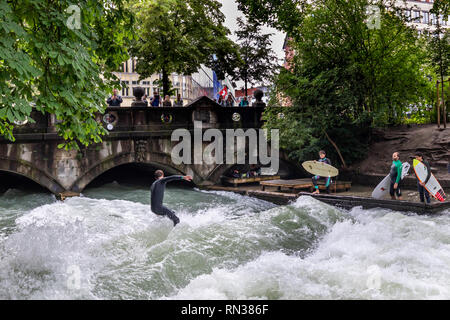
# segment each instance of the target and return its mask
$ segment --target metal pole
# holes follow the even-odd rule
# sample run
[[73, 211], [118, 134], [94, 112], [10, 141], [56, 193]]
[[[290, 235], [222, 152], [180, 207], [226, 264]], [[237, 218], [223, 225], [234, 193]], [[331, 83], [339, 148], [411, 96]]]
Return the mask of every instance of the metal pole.
[[442, 101], [443, 117], [443, 121], [444, 129], [446, 129], [446, 112], [445, 95], [444, 91], [445, 89], [445, 82], [447, 81], [443, 81], [442, 84]]
[[437, 87], [437, 119], [438, 129], [440, 129], [440, 102], [439, 85], [440, 81], [438, 80], [437, 80], [436, 89]]
[[[443, 115], [444, 117], [444, 128], [446, 128], [447, 113], [445, 99], [444, 102], [443, 111], [444, 115]], [[450, 96], [450, 77], [447, 79], [448, 83], [448, 94], [447, 101], [448, 103], [448, 99]], [[443, 86], [443, 98], [444, 96], [444, 87], [446, 86]]]

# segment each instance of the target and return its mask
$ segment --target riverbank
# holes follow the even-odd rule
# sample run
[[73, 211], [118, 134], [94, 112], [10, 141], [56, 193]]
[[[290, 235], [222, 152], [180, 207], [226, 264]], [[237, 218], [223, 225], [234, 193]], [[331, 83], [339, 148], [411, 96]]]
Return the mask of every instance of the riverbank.
[[384, 199], [380, 200], [373, 199], [371, 196], [373, 188], [361, 185], [353, 185], [350, 190], [336, 193], [332, 192], [329, 196], [324, 192], [318, 195], [307, 192], [294, 192], [280, 191], [273, 187], [265, 187], [265, 191], [261, 190], [261, 186], [254, 184], [251, 185], [242, 185], [238, 187], [230, 187], [218, 185], [202, 187], [203, 190], [212, 191], [225, 191], [256, 198], [274, 203], [280, 205], [286, 205], [295, 201], [301, 196], [309, 195], [316, 199], [338, 207], [348, 209], [360, 206], [364, 208], [383, 208], [398, 211], [414, 212], [418, 214], [431, 214], [438, 213], [450, 207], [450, 203], [447, 202], [443, 203], [431, 198], [431, 205], [421, 205], [418, 190], [403, 188], [403, 201], [391, 200], [388, 196]]
[[[392, 155], [395, 151], [400, 153], [400, 160], [403, 162], [412, 162], [412, 158], [416, 152], [422, 152], [431, 165], [434, 174], [444, 188], [450, 188], [450, 174], [448, 170], [448, 165], [450, 162], [450, 129], [443, 130], [437, 128], [437, 124], [430, 124], [426, 125], [414, 125], [383, 129], [375, 129], [371, 137], [372, 142], [368, 151], [367, 156], [364, 160], [352, 165], [349, 169], [354, 172], [356, 176], [384, 176], [389, 172], [392, 161]], [[414, 175], [413, 171], [410, 175]]]

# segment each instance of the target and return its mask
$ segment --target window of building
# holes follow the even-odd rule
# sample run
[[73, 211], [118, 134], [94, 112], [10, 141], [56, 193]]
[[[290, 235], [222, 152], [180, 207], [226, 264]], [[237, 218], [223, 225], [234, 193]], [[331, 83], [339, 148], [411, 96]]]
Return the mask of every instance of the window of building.
[[429, 24], [430, 21], [429, 12], [427, 12], [423, 11], [422, 14], [423, 14], [423, 18], [422, 23], [427, 24]]
[[411, 16], [411, 10], [409, 9], [405, 9], [404, 12], [405, 17], [409, 19]]
[[129, 96], [129, 81], [121, 81], [122, 89], [122, 96], [127, 97], [125, 96]]
[[431, 23], [432, 25], [436, 25], [437, 23], [436, 15], [433, 13], [431, 15]]
[[414, 22], [419, 23], [420, 21], [420, 11], [416, 10], [414, 10], [413, 13], [413, 18]]

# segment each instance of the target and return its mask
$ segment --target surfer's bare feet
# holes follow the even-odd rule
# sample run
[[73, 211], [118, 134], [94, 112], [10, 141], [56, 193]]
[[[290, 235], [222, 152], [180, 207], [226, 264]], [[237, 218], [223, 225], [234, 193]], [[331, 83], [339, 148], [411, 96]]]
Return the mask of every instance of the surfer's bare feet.
[[317, 190], [312, 193], [313, 194], [320, 194], [320, 192], [321, 191]]

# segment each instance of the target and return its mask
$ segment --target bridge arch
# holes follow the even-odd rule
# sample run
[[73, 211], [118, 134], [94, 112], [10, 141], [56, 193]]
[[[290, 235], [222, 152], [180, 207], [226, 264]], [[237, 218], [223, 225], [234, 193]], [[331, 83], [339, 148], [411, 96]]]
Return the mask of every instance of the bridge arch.
[[6, 159], [1, 159], [0, 164], [0, 171], [8, 172], [22, 176], [27, 178], [33, 181], [44, 188], [55, 194], [59, 194], [65, 190], [63, 186], [52, 177], [45, 172], [37, 168], [30, 163], [26, 161], [22, 160]]
[[70, 190], [74, 192], [80, 193], [92, 182], [106, 172], [118, 167], [129, 164], [134, 164], [147, 165], [164, 170], [167, 174], [175, 174], [186, 175], [185, 170], [167, 164], [169, 163], [170, 157], [166, 161], [162, 162], [158, 161], [136, 161], [134, 151], [129, 153], [124, 153], [114, 156], [108, 158], [94, 165], [85, 172], [82, 177], [77, 180], [71, 187]]

